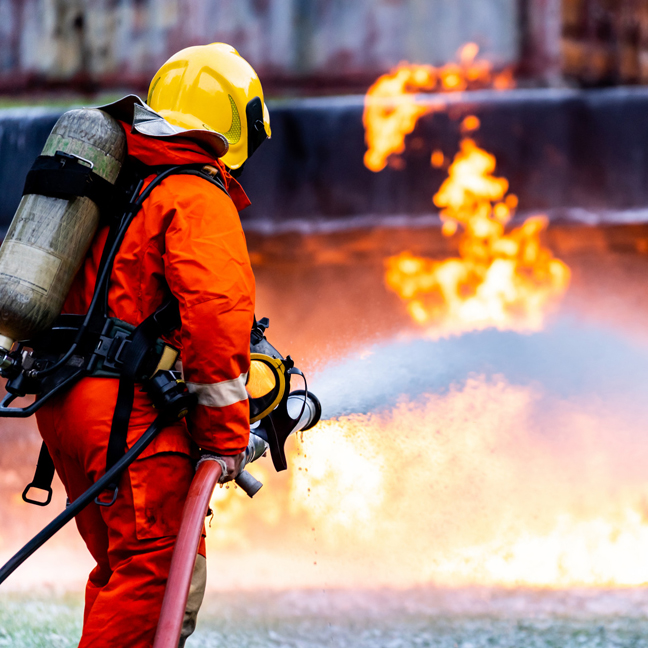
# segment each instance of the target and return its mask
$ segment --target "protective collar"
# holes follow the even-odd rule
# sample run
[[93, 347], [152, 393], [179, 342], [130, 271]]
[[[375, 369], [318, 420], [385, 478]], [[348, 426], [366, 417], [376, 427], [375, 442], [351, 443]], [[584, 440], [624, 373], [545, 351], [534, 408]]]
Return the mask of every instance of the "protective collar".
[[214, 131], [194, 129], [185, 129], [171, 124], [155, 111], [148, 106], [136, 95], [129, 95], [115, 102], [97, 107], [103, 111], [121, 121], [131, 124], [134, 131], [150, 137], [163, 138], [169, 140], [188, 139], [197, 143], [216, 158], [220, 158], [228, 151], [229, 143], [223, 135]]

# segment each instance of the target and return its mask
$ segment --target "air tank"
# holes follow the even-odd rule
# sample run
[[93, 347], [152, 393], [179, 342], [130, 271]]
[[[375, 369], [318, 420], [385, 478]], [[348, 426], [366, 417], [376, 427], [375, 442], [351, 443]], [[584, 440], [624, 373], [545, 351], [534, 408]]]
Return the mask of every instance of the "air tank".
[[[28, 340], [35, 334], [48, 328], [60, 313], [75, 276], [81, 266], [98, 227], [100, 215], [97, 205], [88, 197], [66, 199], [29, 194], [23, 197], [0, 249], [0, 352], [8, 352], [15, 341]], [[93, 166], [93, 172], [114, 185], [126, 154], [126, 138], [118, 122], [102, 111], [95, 109], [75, 109], [67, 112], [58, 120], [46, 142], [41, 155], [54, 156], [59, 152], [78, 157], [84, 165]]]

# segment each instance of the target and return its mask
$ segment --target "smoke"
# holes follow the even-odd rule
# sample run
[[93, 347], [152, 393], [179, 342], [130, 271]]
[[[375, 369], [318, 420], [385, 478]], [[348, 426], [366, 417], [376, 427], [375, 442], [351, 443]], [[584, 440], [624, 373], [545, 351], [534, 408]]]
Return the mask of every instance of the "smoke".
[[613, 397], [616, 403], [623, 401], [624, 410], [637, 408], [637, 416], [644, 413], [643, 396], [648, 388], [648, 346], [614, 329], [584, 323], [572, 318], [562, 318], [541, 333], [521, 334], [491, 329], [438, 340], [407, 338], [371, 346], [338, 362], [330, 364], [312, 378], [312, 388], [323, 403], [324, 418], [332, 418], [353, 413], [367, 413], [392, 407], [404, 397], [415, 399], [424, 394], [446, 393], [451, 385], [464, 385], [470, 376], [504, 376], [511, 385], [534, 385], [548, 397], [563, 399], [585, 398], [592, 402]]

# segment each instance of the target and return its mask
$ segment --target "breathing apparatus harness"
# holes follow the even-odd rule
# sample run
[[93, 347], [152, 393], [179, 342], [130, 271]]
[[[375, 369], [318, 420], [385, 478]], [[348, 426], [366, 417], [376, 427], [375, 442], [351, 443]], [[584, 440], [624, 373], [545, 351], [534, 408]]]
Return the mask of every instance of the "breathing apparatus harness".
[[[210, 181], [224, 192], [226, 188], [211, 166], [208, 172], [201, 171], [204, 165], [170, 166], [163, 169], [132, 165], [130, 171], [120, 175], [121, 187], [113, 190], [111, 202], [125, 209], [113, 210], [93, 296], [86, 315], [61, 315], [52, 327], [28, 342], [18, 344], [8, 355], [0, 372], [7, 380], [7, 395], [0, 404], [0, 417], [28, 417], [46, 402], [86, 376], [119, 377], [118, 396], [110, 432], [106, 463], [107, 473], [124, 456], [128, 426], [134, 398], [135, 383], [140, 381], [167, 423], [184, 417], [195, 401], [178, 374], [171, 370], [179, 353], [159, 338], [181, 325], [177, 300], [172, 297], [136, 327], [108, 315], [108, 290], [114, 261], [129, 226], [153, 190], [169, 175], [195, 175]], [[24, 192], [69, 197], [88, 194], [86, 188], [97, 181], [79, 158], [58, 152], [56, 156], [66, 162], [59, 167], [43, 168], [44, 162], [39, 157], [28, 177]], [[51, 502], [54, 467], [47, 448], [43, 442], [34, 478], [23, 492], [23, 501], [43, 506]], [[96, 499], [98, 505], [112, 505], [118, 494], [117, 480], [113, 480], [105, 489], [113, 493], [108, 500]], [[37, 399], [27, 407], [10, 407], [14, 399], [33, 393]], [[46, 491], [46, 501], [34, 500], [28, 495], [32, 488]], [[153, 173], [156, 177], [142, 190], [144, 180]], [[97, 200], [97, 194], [89, 194], [90, 199]]]
[[[79, 195], [86, 195], [99, 204], [110, 219], [109, 233], [104, 248], [92, 299], [86, 315], [61, 315], [52, 327], [32, 340], [17, 344], [5, 359], [0, 374], [7, 379], [7, 395], [0, 404], [0, 417], [29, 417], [49, 400], [86, 376], [119, 378], [118, 396], [111, 427], [106, 460], [106, 472], [110, 471], [124, 455], [128, 428], [134, 397], [135, 383], [141, 382], [161, 416], [168, 422], [183, 418], [196, 401], [177, 372], [172, 371], [179, 352], [160, 339], [181, 325], [177, 300], [172, 297], [136, 327], [108, 315], [109, 283], [114, 261], [129, 226], [153, 190], [170, 175], [193, 175], [210, 182], [227, 194], [226, 188], [217, 167], [202, 164], [156, 167], [146, 166], [130, 158], [115, 187], [106, 187], [81, 158], [58, 151], [55, 157], [38, 158], [27, 178], [24, 192], [70, 198]], [[251, 399], [251, 424], [264, 419], [264, 426], [258, 425], [257, 436], [267, 442], [276, 470], [284, 470], [286, 465], [283, 443], [297, 423], [287, 413], [290, 375], [300, 373], [289, 356], [286, 360], [264, 339], [267, 319], [255, 321], [250, 340], [253, 362], [266, 362], [275, 375], [277, 388]], [[46, 446], [42, 444], [34, 477], [23, 493], [24, 502], [45, 506], [51, 501], [54, 466]], [[117, 479], [108, 484], [109, 498], [95, 500], [100, 506], [111, 506], [118, 494]], [[11, 407], [13, 400], [28, 394], [36, 394], [36, 401], [25, 407]], [[43, 501], [29, 497], [31, 489], [44, 490], [47, 498]], [[155, 176], [143, 190], [145, 178]]]

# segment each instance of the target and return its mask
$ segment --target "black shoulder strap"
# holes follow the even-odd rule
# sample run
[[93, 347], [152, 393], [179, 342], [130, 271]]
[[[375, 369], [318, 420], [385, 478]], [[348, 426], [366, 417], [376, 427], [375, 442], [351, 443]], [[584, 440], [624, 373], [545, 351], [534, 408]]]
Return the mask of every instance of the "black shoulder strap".
[[168, 175], [191, 175], [199, 177], [209, 182], [217, 187], [227, 195], [229, 195], [219, 169], [216, 167], [210, 165], [200, 164], [189, 164], [176, 167], [174, 172]]

